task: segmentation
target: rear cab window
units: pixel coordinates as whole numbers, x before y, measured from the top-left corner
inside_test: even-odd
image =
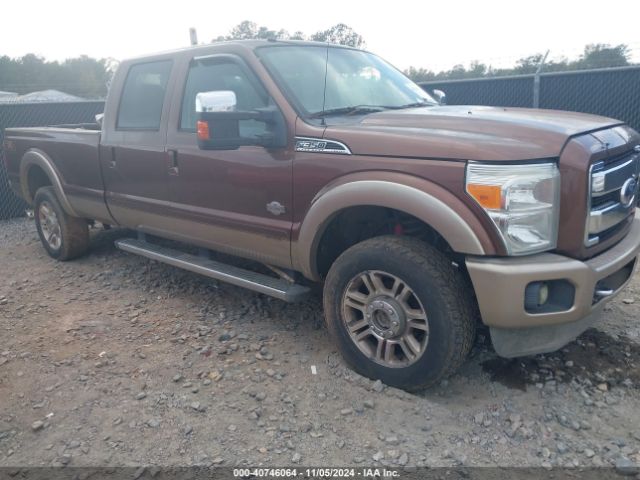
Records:
[[[160,61],[135,64],[129,69],[121,96],[116,126],[117,130],[138,130],[159,131],[161,124],[162,111],[172,64],[171,60]]]

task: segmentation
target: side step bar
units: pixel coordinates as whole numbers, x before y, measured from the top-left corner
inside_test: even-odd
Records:
[[[293,284],[281,279],[274,278],[269,276],[187,253],[153,244],[142,240],[128,238],[115,240],[116,247],[124,251],[135,254],[222,281],[268,295],[291,303],[299,301],[305,298],[309,292],[310,288],[297,284]]]

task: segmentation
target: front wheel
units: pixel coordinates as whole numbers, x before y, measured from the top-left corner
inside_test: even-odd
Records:
[[[441,252],[415,238],[392,236],[385,236],[364,241],[346,250],[333,264],[326,279],[324,291],[324,307],[328,328],[346,361],[359,373],[373,379],[380,379],[386,384],[411,391],[426,388],[449,376],[461,365],[471,348],[475,331],[475,320],[472,295],[461,274]]]
[[[39,237],[46,251],[51,257],[61,261],[71,260],[82,255],[87,251],[89,244],[89,236],[88,225],[86,220],[68,215],[62,208],[57,198],[53,187],[41,187],[36,193],[34,200],[34,216]]]

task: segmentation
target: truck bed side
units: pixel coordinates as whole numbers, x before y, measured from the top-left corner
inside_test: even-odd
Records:
[[[64,208],[72,215],[102,221],[108,223],[114,223],[107,208],[104,198],[104,185],[101,172],[100,159],[100,131],[83,128],[70,128],[64,127],[11,128],[6,130],[5,148],[7,155],[7,168],[12,188],[29,203],[33,203],[33,197],[38,188],[45,185],[53,185]]]

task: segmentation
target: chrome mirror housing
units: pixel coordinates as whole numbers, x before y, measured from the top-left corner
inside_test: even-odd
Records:
[[[432,91],[433,95],[440,105],[445,105],[447,104],[446,95],[444,91],[437,89],[436,89]]]
[[[212,91],[197,93],[195,101],[195,108],[197,113],[216,112],[231,112],[236,111],[237,100],[234,91],[221,90],[219,91]]]

